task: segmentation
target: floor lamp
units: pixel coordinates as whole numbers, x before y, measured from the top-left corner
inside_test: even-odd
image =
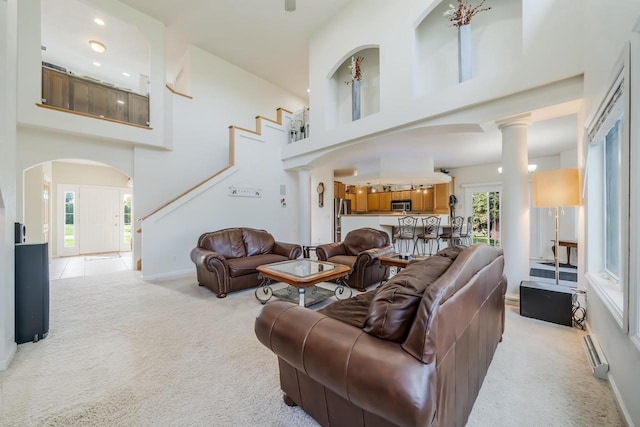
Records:
[[[559,209],[563,207],[574,206],[580,205],[579,182],[578,169],[556,169],[558,170],[543,171],[532,174],[532,203],[533,207],[540,208],[555,208],[555,253],[554,257],[555,265],[555,284],[559,285]]]

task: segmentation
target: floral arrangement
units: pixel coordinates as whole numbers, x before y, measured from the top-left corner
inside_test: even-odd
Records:
[[[348,67],[351,72],[351,80],[344,83],[348,85],[354,81],[358,80],[359,81],[362,79],[361,64],[365,57],[351,57],[351,63]]]
[[[457,0],[457,5],[449,4],[449,9],[444,14],[451,22],[453,27],[458,27],[470,24],[471,18],[480,12],[489,10],[492,8],[490,7],[481,8],[486,0],[482,0],[476,7],[471,7],[466,0]]]

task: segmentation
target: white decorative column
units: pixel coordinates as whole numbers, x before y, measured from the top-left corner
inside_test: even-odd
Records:
[[[298,243],[302,245],[309,245],[311,238],[311,194],[309,168],[304,167],[298,169],[298,189],[300,205],[299,216],[299,236]]]
[[[529,279],[529,256],[530,242],[528,164],[527,141],[527,133],[528,127],[531,122],[530,113],[497,121],[496,122],[502,133],[502,183],[501,206],[501,245],[504,251],[505,269],[508,285],[506,297],[510,300],[519,300],[519,285],[521,281]]]

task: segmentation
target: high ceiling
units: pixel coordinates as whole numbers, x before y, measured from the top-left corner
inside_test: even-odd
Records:
[[[296,10],[290,13],[284,10],[284,0],[135,0],[121,0],[125,3],[167,24],[169,57],[175,59],[180,56],[183,43],[190,43],[216,55],[248,71],[289,90],[303,99],[307,99],[308,77],[308,44],[311,34],[349,2],[349,0],[297,0]]]
[[[120,0],[125,3],[165,23],[167,27],[167,46],[169,65],[181,57],[187,44],[192,44],[290,91],[304,99],[308,98],[308,42],[312,34],[347,4],[350,0],[297,0],[296,11],[285,12],[283,0]],[[114,17],[106,16],[81,0],[43,0],[42,44],[48,48],[43,53],[43,60],[65,66],[79,74],[85,74],[137,91],[142,91],[144,77],[149,74],[148,45],[136,28]],[[416,155],[426,156],[433,159],[436,167],[454,168],[480,164],[499,163],[501,158],[501,134],[495,125],[478,124],[476,129],[458,129],[453,132],[435,133],[426,128],[407,130],[367,140],[367,151],[355,145],[332,153],[323,160],[336,169],[348,170],[367,158],[401,156],[405,147]],[[575,148],[577,136],[576,116],[580,103],[574,102],[560,108],[550,108],[538,116],[528,130],[529,157],[547,156]],[[89,39],[98,39],[108,46],[104,54],[93,53],[88,46]],[[94,18],[99,16],[107,21],[104,27],[95,25]],[[101,61],[102,67],[93,66],[92,61]],[[124,71],[130,73],[131,77],[122,76]]]

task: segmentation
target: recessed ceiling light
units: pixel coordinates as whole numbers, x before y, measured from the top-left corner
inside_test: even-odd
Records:
[[[98,67],[102,66],[101,65],[99,62],[95,61],[93,63],[94,66]]]
[[[105,23],[102,19],[98,18],[95,18],[94,21],[97,25],[104,26],[105,24]]]
[[[94,40],[89,40],[89,44],[93,51],[100,53],[104,53],[106,50],[107,49],[105,45],[102,43],[98,41]]]
[[[130,77],[130,74],[126,72],[122,72],[122,75],[126,77]]]
[[[310,88],[308,88],[307,91],[307,93],[310,93]]]

